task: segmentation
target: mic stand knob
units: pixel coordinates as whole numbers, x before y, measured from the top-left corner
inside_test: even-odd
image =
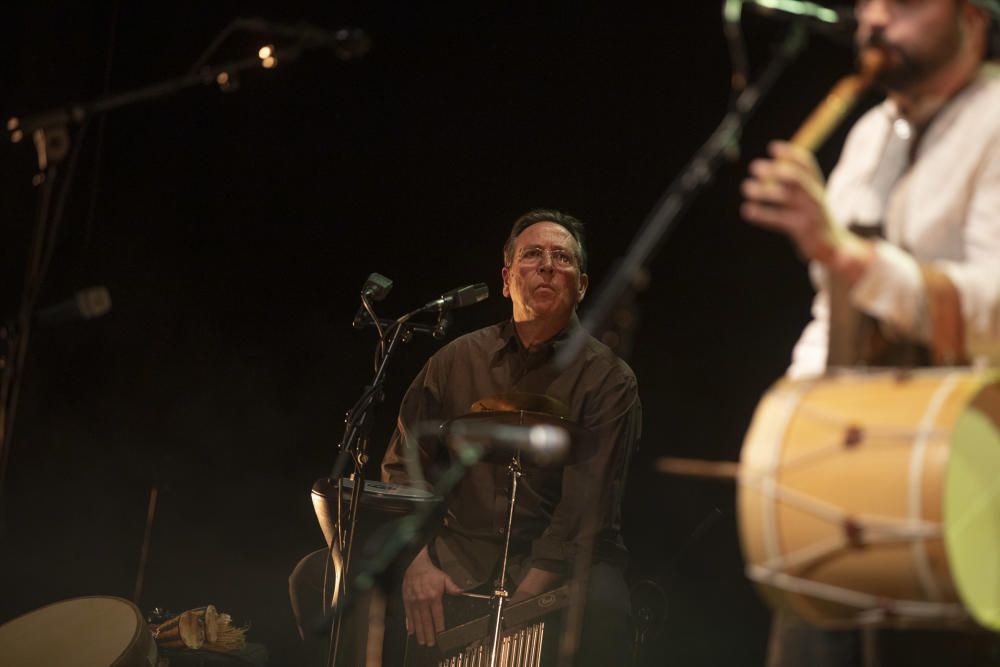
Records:
[[[441,311],[436,324],[432,332],[432,337],[437,340],[441,340],[445,338],[447,334],[447,331],[452,321],[452,316],[451,312]]]

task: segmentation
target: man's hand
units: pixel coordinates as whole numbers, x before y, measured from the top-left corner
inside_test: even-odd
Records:
[[[772,159],[758,159],[750,163],[750,177],[743,181],[741,191],[745,199],[741,209],[742,216],[752,224],[786,233],[806,259],[820,262],[852,283],[858,279],[871,261],[874,251],[870,244],[835,224],[826,207],[823,177],[811,153],[787,142],[772,142],[768,148]]]
[[[445,629],[442,599],[444,593],[453,594],[461,593],[461,589],[441,570],[434,565],[425,545],[407,568],[403,578],[402,593],[408,634],[416,634],[417,642],[422,645],[431,646],[435,644],[436,634]]]

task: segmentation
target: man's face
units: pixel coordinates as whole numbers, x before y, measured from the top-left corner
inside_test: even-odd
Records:
[[[876,80],[891,92],[907,92],[935,75],[954,62],[967,39],[968,20],[970,12],[978,11],[957,0],[856,0],[855,10],[858,26],[856,41],[859,48],[876,47],[886,60]]]
[[[551,222],[539,222],[526,228],[516,237],[512,265],[502,269],[503,295],[512,299],[515,321],[548,320],[562,324],[569,320],[577,304],[583,299],[588,283],[587,275],[580,272],[577,242],[566,228]]]

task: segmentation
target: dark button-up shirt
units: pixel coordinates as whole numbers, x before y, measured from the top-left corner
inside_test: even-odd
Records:
[[[620,534],[621,503],[629,457],[640,436],[641,412],[634,372],[608,348],[591,336],[575,361],[566,370],[557,369],[552,359],[579,323],[574,315],[566,329],[547,343],[530,350],[522,346],[511,320],[460,337],[433,355],[410,386],[402,401],[397,426],[381,468],[384,482],[411,484],[404,462],[404,449],[415,426],[424,422],[443,422],[471,412],[473,403],[484,398],[512,392],[542,394],[569,406],[569,418],[589,431],[594,443],[587,457],[560,468],[542,468],[525,464],[513,523],[510,574],[517,582],[531,566],[567,575],[577,551],[593,538],[595,560],[623,563],[626,555]],[[440,567],[460,586],[467,589],[487,582],[495,573],[503,547],[510,483],[507,465],[483,462],[473,465],[446,499],[446,514],[429,546]],[[420,458],[424,472],[453,456],[441,443],[420,439]]]

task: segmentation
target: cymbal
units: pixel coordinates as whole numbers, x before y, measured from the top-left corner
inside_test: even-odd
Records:
[[[470,411],[474,413],[486,411],[514,412],[523,411],[534,413],[541,413],[569,420],[570,414],[568,406],[556,399],[546,395],[523,392],[508,392],[481,399],[473,403]]]
[[[500,464],[510,463],[512,456],[511,449],[519,449],[522,462],[541,467],[578,463],[593,455],[596,445],[590,431],[568,419],[550,414],[525,410],[483,410],[466,414],[451,420],[442,425],[442,432],[451,447],[457,445],[455,441],[468,439],[469,433],[481,435],[488,433],[489,427],[518,426],[528,427],[541,425],[556,427],[565,432],[569,440],[568,450],[559,453],[525,442],[523,446],[513,443],[505,443],[505,447],[488,447],[481,461]],[[467,438],[454,437],[462,435]]]

